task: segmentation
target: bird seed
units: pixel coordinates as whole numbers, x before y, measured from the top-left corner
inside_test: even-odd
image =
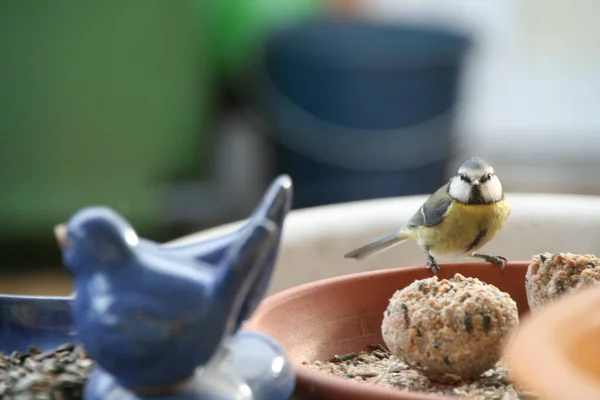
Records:
[[[495,367],[487,371],[477,380],[470,382],[460,382],[456,384],[442,384],[430,381],[427,377],[397,359],[383,345],[375,344],[369,346],[371,350],[361,352],[349,360],[342,360],[342,356],[333,357],[331,361],[315,361],[310,363],[304,362],[305,366],[316,371],[357,381],[395,388],[399,390],[421,392],[470,400],[527,400],[542,399],[531,392],[519,388],[508,379],[508,372],[505,365],[501,362],[497,363]],[[451,362],[447,355],[443,360]]]
[[[0,397],[4,400],[82,400],[84,385],[93,369],[94,365],[93,361],[89,359],[81,347],[68,343],[47,352],[41,352],[32,345],[27,353],[14,352],[9,355],[0,353]]]

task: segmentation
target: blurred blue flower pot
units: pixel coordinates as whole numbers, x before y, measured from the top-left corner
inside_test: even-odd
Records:
[[[184,244],[161,244],[139,237],[124,218],[107,207],[89,207],[76,212],[66,224],[57,226],[56,235],[62,249],[64,263],[74,277],[75,293],[68,297],[28,296],[0,296],[0,350],[6,353],[17,351],[25,352],[30,344],[45,352],[65,343],[81,344],[97,365],[86,386],[85,399],[154,400],[286,400],[291,397],[295,384],[294,374],[284,349],[276,342],[263,334],[241,330],[243,323],[249,318],[265,295],[277,257],[283,224],[291,205],[292,190],[290,177],[280,175],[273,183],[252,215],[236,230],[214,238],[188,241]]]
[[[292,176],[295,184],[294,207],[301,207],[374,198],[429,193],[446,182],[447,164],[453,153],[453,125],[456,101],[464,59],[470,45],[470,39],[460,33],[428,26],[388,24],[356,20],[316,19],[273,32],[265,44],[260,79],[262,104],[277,146],[278,169]]]

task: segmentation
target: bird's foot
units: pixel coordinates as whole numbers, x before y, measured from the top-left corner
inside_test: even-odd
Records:
[[[486,262],[493,263],[493,264],[500,265],[501,269],[501,273],[504,273],[507,261],[508,261],[506,257],[482,254],[481,254],[476,253],[472,256],[478,258],[485,260]]]
[[[433,275],[436,276],[438,271],[440,270],[440,268],[436,261],[432,258],[431,258],[429,259],[428,259],[426,268],[430,269]]]

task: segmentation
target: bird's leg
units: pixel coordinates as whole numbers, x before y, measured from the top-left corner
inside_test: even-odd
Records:
[[[484,260],[487,262],[502,266],[501,267],[501,273],[504,273],[504,270],[507,262],[507,258],[502,256],[486,255],[488,254],[473,253],[470,257],[479,258]]]
[[[433,275],[437,275],[437,272],[440,268],[435,259],[431,254],[429,250],[429,247],[425,247],[424,250],[427,257],[427,268],[431,270],[433,274]]]

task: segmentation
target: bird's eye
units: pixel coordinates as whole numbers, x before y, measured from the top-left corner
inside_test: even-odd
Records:
[[[466,182],[469,183],[470,183],[470,180],[468,176],[463,174],[460,174],[459,176],[461,180]]]
[[[482,177],[480,181],[483,182],[485,182],[491,179],[492,175],[493,174],[489,173],[488,174]]]

